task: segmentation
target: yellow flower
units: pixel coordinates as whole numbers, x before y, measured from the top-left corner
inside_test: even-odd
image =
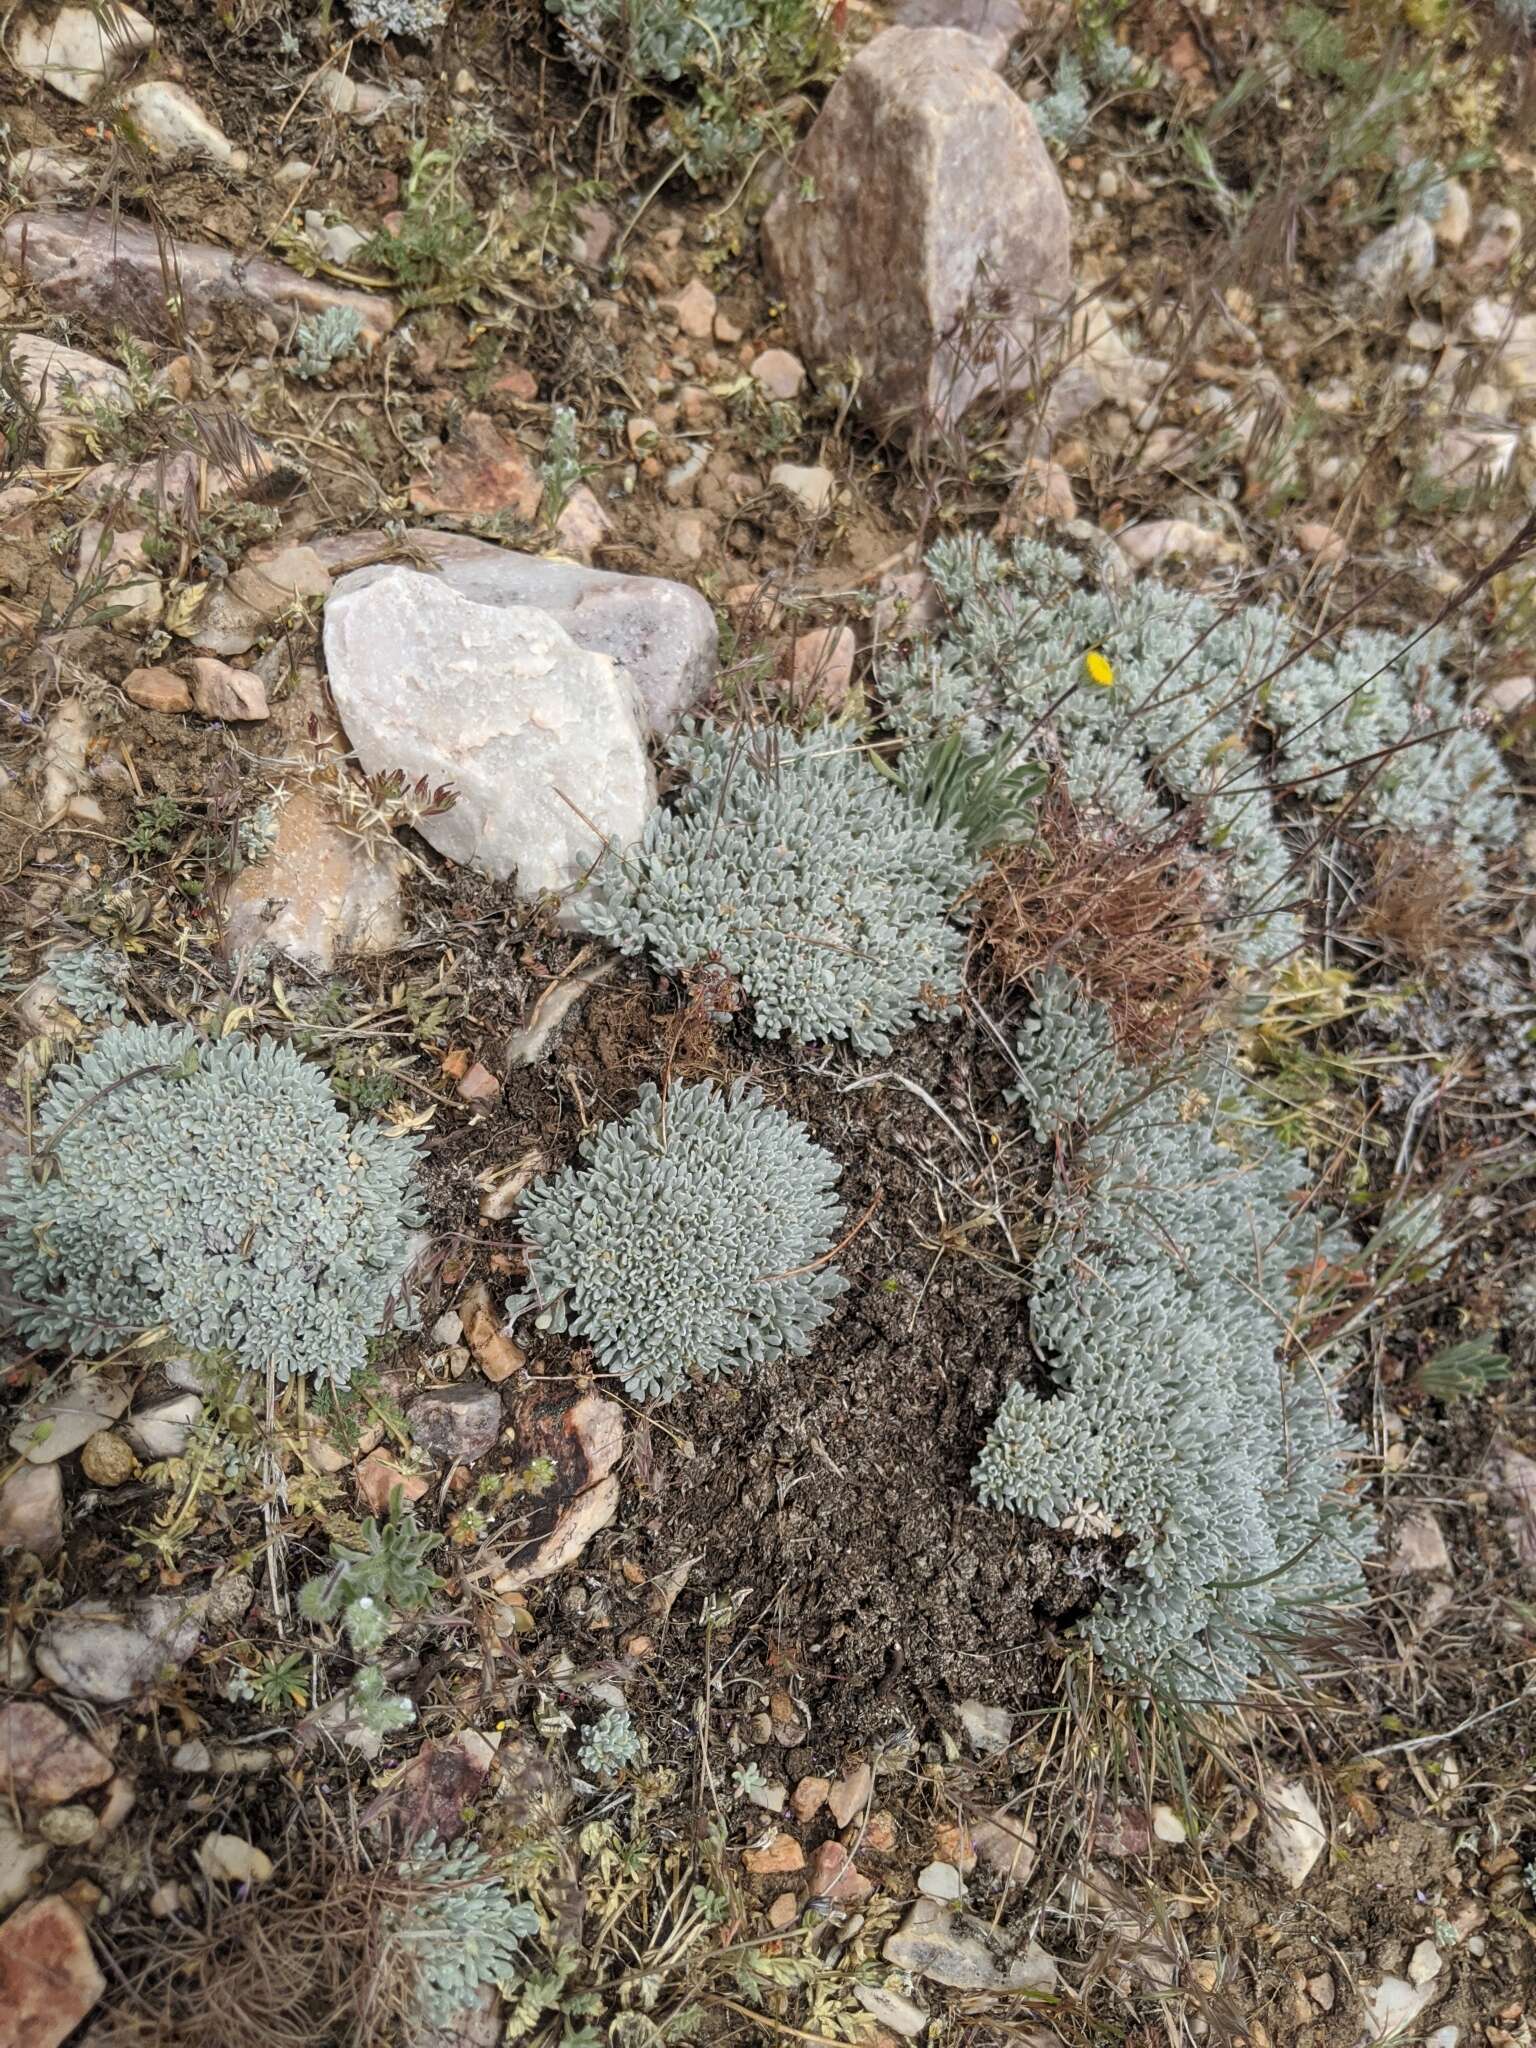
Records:
[[[1088,680],[1097,686],[1107,688],[1113,685],[1115,678],[1113,666],[1101,651],[1094,649],[1087,652],[1082,660]]]

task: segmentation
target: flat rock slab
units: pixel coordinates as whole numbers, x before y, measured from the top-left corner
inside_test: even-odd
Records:
[[[99,1601],[82,1601],[62,1611],[51,1621],[35,1645],[36,1666],[50,1682],[73,1696],[103,1704],[118,1704],[149,1688],[167,1666],[184,1664],[196,1646],[199,1633],[198,1615],[184,1604],[165,1596],[152,1596],[136,1603],[126,1615]]]
[[[451,810],[422,820],[420,831],[445,856],[504,880],[514,874],[523,897],[566,891],[580,881],[609,839],[624,847],[636,841],[656,798],[638,699],[629,678],[610,657],[582,649],[553,617],[541,610],[476,603],[433,574],[395,568],[362,585],[337,589],[325,608],[325,649],[332,694],[352,748],[369,774],[395,770],[458,791]]]
[[[1051,333],[1067,305],[1071,278],[1069,216],[1061,181],[1024,104],[995,71],[993,48],[957,28],[889,28],[866,47],[835,83],[763,225],[764,251],[793,318],[802,353],[816,366],[853,356],[860,365],[859,405],[891,431],[952,426],[981,395],[1032,386],[1058,346]]]
[[[265,860],[242,868],[229,882],[224,893],[222,949],[231,958],[256,948],[269,948],[324,972],[345,955],[392,952],[405,936],[401,889],[406,863],[401,855],[375,850],[356,834],[345,831],[315,792],[300,785],[291,790],[278,815],[277,836]]]
[[[38,334],[18,334],[10,337],[11,358],[29,402],[35,407],[38,425],[45,431],[58,428],[79,432],[86,423],[80,408],[95,401],[127,407],[132,401],[125,373],[106,360]]]
[[[116,81],[154,44],[155,32],[149,20],[123,0],[115,0],[110,11],[98,5],[65,6],[46,22],[35,9],[26,9],[7,23],[5,39],[6,52],[16,70],[29,79],[42,83],[77,103],[86,104],[105,86]]]
[[[23,1806],[53,1807],[107,1782],[114,1772],[111,1761],[41,1701],[17,1700],[0,1709],[0,1788]]]
[[[917,1976],[962,1991],[1049,1990],[1057,1983],[1055,1961],[1033,1941],[1019,1953],[983,1919],[924,1896],[914,1903],[898,1930],[886,1941],[882,1953],[886,1961]]]
[[[77,2027],[105,1993],[105,1979],[95,1960],[88,1933],[78,1912],[63,1897],[51,1896],[23,1905],[0,1926],[0,2009],[6,2048],[57,2048]]]
[[[670,579],[617,574],[562,560],[516,552],[467,536],[427,531],[409,535],[411,545],[431,552],[443,581],[464,596],[487,606],[532,606],[554,617],[579,647],[611,657],[629,675],[642,700],[650,732],[664,739],[709,691],[717,674],[718,632],[712,608],[696,590]],[[364,587],[387,572],[384,565],[355,566],[392,545],[381,531],[316,543],[315,551],[338,576],[337,594]]]
[[[141,338],[174,339],[183,323],[194,328],[226,317],[246,323],[320,313],[331,307],[351,308],[362,322],[365,346],[390,332],[399,314],[395,302],[387,297],[334,286],[263,259],[244,257],[220,247],[159,239],[151,230],[101,212],[61,210],[14,214],[0,230],[0,248],[8,264],[52,312],[124,327]],[[179,293],[181,318],[179,322],[167,298]]]
[[[15,1548],[45,1560],[56,1554],[63,1544],[63,1485],[59,1464],[35,1464],[22,1462],[0,1484],[0,1553]]]

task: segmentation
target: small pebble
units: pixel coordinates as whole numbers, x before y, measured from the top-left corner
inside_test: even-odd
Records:
[[[751,375],[770,397],[782,401],[791,401],[798,396],[805,382],[806,374],[804,366],[799,359],[788,351],[778,348],[771,348],[761,352],[751,364]]]
[[[1158,1803],[1151,1808],[1152,1831],[1157,1840],[1170,1845],[1180,1845],[1187,1841],[1187,1831],[1181,1819],[1167,1804]]]
[[[963,1894],[963,1882],[959,1870],[949,1863],[933,1862],[926,1866],[917,1877],[917,1889],[928,1897],[947,1902],[959,1901]]]

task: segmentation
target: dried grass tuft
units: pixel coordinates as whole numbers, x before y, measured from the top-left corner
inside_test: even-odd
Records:
[[[971,896],[975,936],[1005,987],[1014,987],[1049,967],[1062,966],[1089,995],[1106,1005],[1121,1049],[1134,1058],[1164,1052],[1196,1030],[1215,995],[1215,972],[1207,944],[1207,874],[1194,854],[1186,826],[1169,824],[1154,837],[1119,825],[1090,823],[1058,784],[1041,799],[1032,838],[999,854]]]
[[[1467,951],[1472,939],[1464,912],[1474,892],[1452,847],[1423,842],[1398,834],[1377,841],[1372,850],[1372,876],[1354,925],[1359,934],[1379,946],[1390,959],[1420,970],[1441,967]]]
[[[341,1841],[342,1828],[332,1821],[330,1828],[308,1830],[272,1879],[243,1896],[213,1898],[204,1913],[126,1924],[113,1941],[108,1963],[120,1980],[110,2016],[99,2021],[92,2039],[102,2048],[310,2048],[397,2048],[416,2027],[414,1960],[389,1933],[391,1922],[409,1912],[414,1881],[402,1878],[394,1865],[369,1870]]]

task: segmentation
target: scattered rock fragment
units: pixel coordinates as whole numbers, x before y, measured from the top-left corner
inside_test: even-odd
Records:
[[[1362,2038],[1363,2048],[1370,2044],[1401,2041],[1410,2037],[1416,2020],[1439,1998],[1444,1988],[1432,1979],[1419,1984],[1389,1973],[1376,1985],[1362,1988],[1366,2032]]]
[[[194,1393],[183,1393],[135,1411],[123,1428],[129,1442],[143,1459],[154,1461],[178,1457],[185,1451],[191,1431],[203,1413],[203,1401]]]
[[[1374,298],[1389,299],[1414,291],[1430,277],[1437,259],[1434,231],[1422,216],[1412,213],[1374,237],[1355,258],[1353,274]]]
[[[918,1891],[926,1897],[946,1903],[958,1902],[964,1894],[964,1883],[959,1869],[949,1862],[935,1861],[925,1866],[918,1874],[916,1881]]]
[[[1489,1462],[1492,1476],[1513,1512],[1507,1517],[1506,1526],[1518,1560],[1524,1567],[1536,1566],[1536,1462],[1506,1442],[1495,1443]]]
[[[499,1438],[502,1422],[501,1397],[491,1388],[463,1385],[429,1390],[413,1403],[406,1414],[414,1441],[435,1455],[471,1464],[488,1454]]]
[[[1429,1509],[1416,1509],[1405,1516],[1399,1527],[1389,1561],[1389,1570],[1399,1574],[1451,1572],[1451,1562],[1444,1536],[1437,1519]]]
[[[1444,1965],[1444,1958],[1434,1939],[1425,1938],[1416,1945],[1410,1957],[1406,1972],[1410,1983],[1416,1987],[1423,1986],[1439,1975]]]
[[[49,1846],[46,1842],[28,1838],[16,1824],[7,1802],[0,1802],[0,1912],[7,1911],[26,1897],[31,1887],[32,1879],[48,1860]]]
[[[75,1804],[58,1806],[43,1813],[36,1822],[37,1832],[45,1842],[54,1847],[77,1847],[91,1840],[98,1831],[97,1814],[89,1806]]]
[[[1466,186],[1458,178],[1446,178],[1442,184],[1443,199],[1440,210],[1432,225],[1436,242],[1440,248],[1454,252],[1463,246],[1470,232],[1472,222],[1471,203]]]
[[[126,1484],[138,1471],[138,1462],[129,1444],[114,1431],[100,1431],[88,1439],[81,1452],[82,1475],[94,1486],[111,1488]]]
[[[221,586],[211,592],[189,625],[187,636],[195,638],[198,647],[221,658],[247,653],[279,620],[330,594],[331,575],[314,547],[294,544],[252,551]]]
[[[607,209],[590,202],[576,207],[571,248],[571,260],[582,268],[601,269],[618,233],[617,222]]]
[[[752,360],[751,376],[770,398],[782,401],[792,401],[799,396],[806,379],[805,367],[797,356],[781,348],[770,348],[762,351]]]
[[[80,1365],[61,1388],[40,1394],[23,1407],[20,1418],[9,1434],[10,1447],[33,1464],[52,1464],[75,1453],[93,1434],[117,1420],[128,1406],[127,1389],[102,1373]]]
[[[193,707],[192,695],[186,680],[167,667],[134,668],[122,683],[123,693],[133,704],[156,713],[171,714],[190,712]]]
[[[0,1709],[0,1791],[24,1806],[50,1807],[75,1799],[77,1795],[107,1782],[113,1774],[112,1762],[45,1704],[37,1701],[14,1701]]]
[[[88,756],[92,733],[91,717],[79,696],[63,698],[50,716],[45,733],[42,767],[43,779],[39,805],[41,819],[48,824],[64,814],[73,799],[89,790],[91,779]]]
[[[891,429],[954,423],[985,392],[1023,387],[1037,375],[1042,326],[1060,315],[1070,292],[1070,229],[1063,187],[1026,106],[997,74],[986,45],[950,28],[889,29],[866,46],[835,83],[763,224],[764,253],[789,306],[799,342],[814,366],[853,356],[860,365],[858,404]]]
[[[971,1830],[971,1842],[976,1859],[993,1872],[1018,1884],[1026,1883],[1034,1867],[1037,1856],[1037,1838],[1034,1830],[1016,1816],[1000,1809],[984,1820],[974,1824]]]
[[[566,890],[579,881],[609,838],[624,847],[637,839],[654,802],[655,788],[633,686],[609,657],[582,650],[549,613],[476,603],[432,576],[393,568],[375,583],[338,588],[325,609],[325,646],[332,692],[353,747],[368,772],[397,770],[458,791],[452,809],[421,821],[421,832],[441,853],[503,879],[515,874],[521,896]]]
[[[978,1755],[997,1755],[1006,1750],[1012,1740],[1013,1717],[1006,1709],[988,1705],[977,1699],[967,1699],[959,1702],[958,1713],[963,1731],[973,1752]]]
[[[930,2014],[900,1993],[878,1986],[855,1984],[853,1988],[855,1999],[879,2024],[905,2039],[917,2039],[929,2024]]]
[[[246,151],[236,148],[186,89],[168,79],[155,79],[135,86],[120,96],[117,105],[154,152],[169,158],[187,155],[203,158],[236,172],[245,172],[250,162]]]
[[[771,1835],[762,1846],[743,1851],[743,1866],[753,1876],[783,1875],[798,1872],[805,1867],[805,1854],[801,1845],[792,1835],[779,1831]]]
[[[197,1863],[204,1876],[212,1882],[239,1885],[262,1883],[272,1876],[274,1867],[269,1856],[240,1836],[212,1831],[200,1843],[197,1852]]]
[[[93,180],[89,159],[75,152],[43,146],[19,150],[11,156],[7,168],[9,177],[22,197],[30,199],[55,199],[83,196]]]
[[[1514,427],[1449,425],[1443,427],[1423,452],[1422,471],[1431,481],[1455,491],[1474,491],[1488,489],[1505,481],[1513,472],[1520,450],[1520,434]]]
[[[1343,561],[1347,554],[1347,542],[1333,527],[1321,522],[1303,522],[1296,530],[1296,541],[1301,550],[1325,567],[1332,567]]]
[[[420,1500],[430,1491],[429,1481],[421,1475],[405,1472],[386,1453],[375,1451],[362,1460],[356,1471],[357,1489],[372,1515],[382,1517],[388,1513],[392,1496],[398,1489],[407,1504]]]
[[[680,331],[688,337],[701,340],[711,338],[716,313],[716,299],[714,293],[699,278],[694,278],[668,303]]]
[[[107,1983],[96,1963],[86,1927],[77,1910],[61,1896],[50,1896],[22,1906],[0,1926],[0,2005],[8,2048],[56,2048],[77,2028],[101,1998]]]
[[[798,1906],[797,1895],[793,1892],[782,1892],[775,1897],[768,1908],[766,1917],[771,1928],[778,1932],[784,1932],[793,1926],[798,1916]]]
[[[1518,675],[1503,678],[1481,694],[1480,702],[1501,718],[1513,718],[1525,712],[1536,698],[1536,676]]]
[[[456,1081],[455,1090],[461,1100],[473,1105],[489,1106],[498,1099],[502,1091],[502,1083],[481,1061],[474,1061]]]
[[[233,958],[260,946],[324,971],[345,955],[390,953],[406,935],[402,889],[407,863],[403,853],[344,829],[316,790],[298,784],[288,788],[277,812],[277,834],[263,861],[242,867],[226,884],[222,897],[224,953]]]
[[[1261,1796],[1264,1813],[1263,1853],[1267,1862],[1294,1891],[1301,1887],[1327,1846],[1327,1829],[1307,1787],[1298,1780],[1268,1785]]]
[[[925,1897],[914,1902],[898,1930],[884,1943],[883,1959],[915,1975],[961,1991],[1050,1990],[1058,1980],[1055,1962],[1033,1941],[1021,1955],[984,1920]]]
[[[809,1821],[820,1809],[830,1789],[830,1781],[821,1776],[807,1776],[798,1781],[790,1795],[790,1806],[795,1818],[803,1823]]]
[[[210,656],[193,656],[186,663],[194,707],[203,717],[226,722],[258,722],[270,716],[265,687],[260,677],[252,672],[233,668],[225,662]]]
[[[555,519],[555,533],[560,552],[581,564],[589,564],[592,553],[613,533],[613,523],[592,489],[587,484],[579,484],[571,494]]]
[[[1471,271],[1497,272],[1505,267],[1521,244],[1525,228],[1519,214],[1513,207],[1495,204],[1484,208],[1477,218],[1478,239],[1465,261]]]
[[[836,481],[831,471],[822,465],[806,466],[781,461],[770,471],[770,482],[798,503],[810,517],[820,517],[832,509],[838,495]]]
[[[15,70],[80,104],[86,104],[127,72],[155,42],[155,27],[136,9],[118,0],[109,18],[102,8],[86,5],[65,6],[49,21],[42,18],[46,11],[28,8],[11,21],[6,32],[5,50]]]
[[[144,549],[147,534],[143,528],[113,532],[97,521],[89,521],[78,530],[75,585],[102,607],[106,622],[113,631],[136,634],[153,628],[164,613],[164,591],[160,579],[148,570]]]
[[[12,363],[44,439],[44,462],[48,469],[70,467],[80,454],[92,404],[126,405],[131,401],[125,374],[104,359],[40,335],[18,334],[8,339]]]
[[[45,1561],[56,1555],[63,1543],[63,1482],[58,1464],[38,1465],[24,1463],[0,1484],[0,1553],[18,1549]]]
[[[834,714],[845,708],[850,693],[856,652],[856,639],[850,627],[815,628],[796,637],[791,650],[790,675],[800,703],[808,705],[814,702]]]
[[[865,1812],[871,1800],[873,1787],[873,1772],[869,1762],[861,1762],[830,1787],[825,1795],[827,1804],[839,1828],[846,1828]]]
[[[1474,299],[1462,314],[1461,334],[1482,353],[1479,365],[1484,375],[1507,391],[1526,391],[1536,384],[1536,313],[1519,313],[1507,299]]]
[[[835,1839],[819,1845],[812,1860],[808,1882],[810,1896],[836,1904],[857,1905],[864,1903],[874,1891],[873,1883],[858,1870],[849,1849]]]
[[[1156,1803],[1151,1809],[1151,1829],[1155,1840],[1169,1846],[1181,1846],[1188,1840],[1187,1829],[1182,1819],[1171,1807],[1164,1803]]]
[[[36,1642],[35,1658],[41,1674],[70,1695],[103,1704],[118,1704],[148,1689],[167,1666],[181,1665],[197,1646],[199,1626],[196,1610],[170,1597],[153,1596],[135,1604],[125,1615],[102,1601],[80,1601],[53,1617]]]
[[[1153,568],[1175,558],[1198,564],[1224,563],[1239,559],[1242,551],[1237,543],[1185,519],[1165,519],[1138,524],[1124,529],[1115,536],[1117,547],[1137,569]]]
[[[167,265],[178,280],[181,319],[195,328],[223,317],[278,341],[277,315],[317,315],[335,306],[358,313],[365,347],[392,329],[399,314],[395,302],[382,296],[336,286],[264,259],[210,245],[167,241],[103,208],[99,213],[65,209],[15,214],[0,229],[0,250],[51,311],[156,339],[177,340],[178,321],[167,303]]]
[[[1062,526],[1077,517],[1078,508],[1068,472],[1059,464],[1037,454],[1026,458],[1006,504],[994,528],[994,539],[1007,538],[1042,522]],[[1152,453],[1149,441],[1148,458]]]
[[[460,517],[509,513],[529,523],[537,519],[544,487],[517,440],[486,413],[467,413],[452,441],[434,455],[430,472],[415,477],[409,486],[412,508],[422,513],[445,513]]]

